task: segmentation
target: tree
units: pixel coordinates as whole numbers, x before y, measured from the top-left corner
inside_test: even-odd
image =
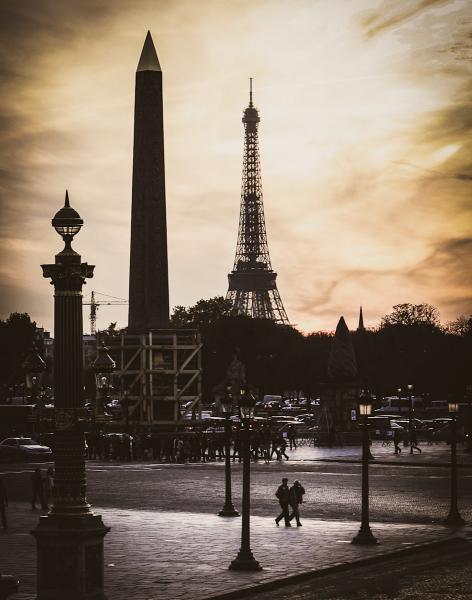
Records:
[[[0,346],[3,350],[2,355],[2,361],[0,361],[0,379],[1,383],[9,385],[24,382],[24,376],[21,366],[24,358],[31,348],[35,337],[36,323],[31,321],[30,316],[26,313],[21,313],[13,312],[5,321],[0,319]]]
[[[217,296],[207,300],[201,299],[194,305],[187,308],[180,306],[174,307],[170,321],[172,327],[180,328],[191,327],[200,329],[204,333],[207,328],[217,322],[218,320],[231,314],[232,307],[232,303],[221,296]]]
[[[428,303],[420,304],[414,304],[406,303],[393,306],[393,311],[389,314],[382,317],[380,328],[384,328],[394,326],[418,326],[439,329],[440,325],[438,309]]]
[[[472,314],[468,317],[461,315],[454,320],[447,323],[445,327],[445,332],[454,335],[463,337],[472,335]]]

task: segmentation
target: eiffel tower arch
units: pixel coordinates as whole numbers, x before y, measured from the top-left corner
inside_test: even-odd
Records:
[[[229,285],[226,298],[231,301],[235,312],[257,318],[270,319],[280,324],[290,324],[276,285],[277,273],[272,270],[268,246],[264,213],[258,135],[259,112],[253,105],[251,77],[250,84],[250,99],[248,107],[245,109],[242,121],[244,125],[244,145],[242,185],[238,236],[235,260],[232,272],[228,275]]]

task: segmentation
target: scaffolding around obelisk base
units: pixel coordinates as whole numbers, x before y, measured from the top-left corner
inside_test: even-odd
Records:
[[[195,419],[201,418],[202,376],[201,357],[202,344],[198,330],[182,329],[164,329],[150,331],[140,334],[123,334],[119,337],[108,339],[109,353],[117,363],[114,375],[123,409],[123,418],[128,427],[141,427],[174,426],[189,422],[188,415]]]

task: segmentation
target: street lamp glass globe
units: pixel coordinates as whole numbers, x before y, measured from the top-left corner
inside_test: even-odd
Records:
[[[359,412],[361,416],[367,416],[371,415],[372,411],[372,406],[371,402],[361,401],[359,405]]]
[[[456,402],[448,402],[448,411],[451,413],[458,413],[459,411],[459,404]]]
[[[254,397],[250,392],[246,390],[242,390],[242,393],[239,402],[239,407],[242,420],[243,419],[249,420],[253,418],[254,416],[255,405],[256,401]]]

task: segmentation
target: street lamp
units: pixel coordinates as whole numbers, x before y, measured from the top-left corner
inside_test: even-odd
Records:
[[[230,444],[231,424],[230,417],[233,411],[233,396],[231,392],[231,386],[228,386],[226,390],[225,394],[221,400],[221,405],[223,413],[225,416],[225,502],[223,508],[218,512],[219,516],[224,516],[229,517],[240,516],[240,514],[235,508],[232,501],[231,478]]]
[[[65,243],[64,249],[56,255],[54,264],[42,265],[43,276],[51,279],[54,286],[54,354],[55,366],[54,389],[55,403],[54,484],[52,508],[47,516],[40,517],[39,524],[32,533],[36,537],[38,556],[37,600],[50,600],[55,597],[64,600],[104,600],[104,572],[103,539],[110,528],[105,527],[100,516],[93,514],[86,497],[85,444],[84,432],[80,426],[79,417],[83,409],[83,350],[82,287],[86,279],[93,276],[93,266],[81,262],[81,256],[71,248],[72,238],[79,232],[83,222],[78,213],[70,207],[68,195],[66,191],[65,204],[54,216],[52,224]]]
[[[413,441],[412,437],[413,425],[413,398],[412,394],[413,386],[412,384],[408,384],[407,386],[409,397],[409,438],[410,450],[410,454],[413,454]]]
[[[451,484],[450,497],[450,510],[448,516],[445,521],[445,524],[451,526],[460,526],[466,524],[459,512],[457,498],[458,494],[457,477],[456,434],[456,416],[459,410],[459,404],[456,402],[448,402],[448,409],[452,417],[451,426],[451,475],[450,480]]]
[[[372,402],[370,397],[366,394],[362,394],[359,401],[359,413],[362,419],[362,501],[361,524],[359,532],[353,539],[351,543],[358,545],[374,545],[379,542],[374,536],[371,531],[369,523],[369,474],[368,476],[370,450],[369,445],[368,426],[368,417],[372,411]]]
[[[241,444],[242,442],[243,462],[243,482],[242,505],[242,523],[241,546],[238,555],[230,564],[229,569],[235,570],[252,571],[261,570],[262,568],[258,561],[253,556],[250,546],[250,443],[251,423],[253,419],[256,400],[246,389],[242,389],[239,400],[239,406],[240,414],[243,426]]]
[[[92,366],[95,376],[96,390],[96,394],[94,412],[95,418],[99,420],[104,419],[105,415],[105,407],[109,399],[108,393],[110,388],[110,375],[114,370],[116,365],[115,362],[108,353],[108,349],[102,341],[98,349],[98,354]]]

